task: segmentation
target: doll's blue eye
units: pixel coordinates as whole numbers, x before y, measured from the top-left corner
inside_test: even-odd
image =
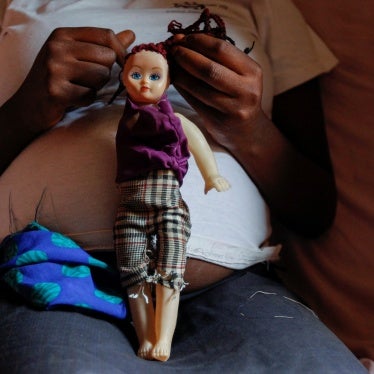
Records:
[[[155,81],[159,80],[161,78],[160,74],[156,73],[154,73],[150,75],[150,80]]]
[[[137,80],[141,79],[142,77],[141,73],[137,72],[133,72],[132,74],[131,72],[131,78]]]

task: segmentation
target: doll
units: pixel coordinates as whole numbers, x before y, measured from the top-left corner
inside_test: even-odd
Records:
[[[188,208],[181,196],[179,188],[187,171],[189,152],[193,154],[199,169],[205,182],[205,194],[214,187],[218,191],[226,191],[230,186],[228,181],[219,175],[214,156],[203,134],[193,123],[178,113],[174,113],[165,93],[170,83],[167,43],[162,42],[157,44],[145,44],[134,47],[126,59],[123,69],[122,82],[127,92],[127,99],[123,115],[119,123],[116,139],[117,159],[117,175],[116,182],[120,191],[120,204],[118,208],[114,229],[114,242],[122,286],[126,289],[134,325],[139,342],[138,356],[145,359],[165,361],[170,357],[171,344],[176,324],[179,304],[180,292],[186,285],[183,278],[186,261],[186,247],[191,227]],[[152,287],[155,283],[155,305],[154,307]]]

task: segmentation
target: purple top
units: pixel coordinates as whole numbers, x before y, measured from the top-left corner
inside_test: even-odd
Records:
[[[181,185],[188,168],[188,159],[190,154],[188,150],[187,139],[183,131],[180,119],[175,115],[165,93],[158,103],[158,107],[151,105],[147,105],[139,106],[127,98],[123,115],[119,123],[116,139],[117,159],[117,173],[116,182],[119,183],[145,176],[152,170],[171,169],[174,171],[177,179]],[[137,121],[131,129],[126,126],[126,122],[137,113],[139,113],[139,117]]]

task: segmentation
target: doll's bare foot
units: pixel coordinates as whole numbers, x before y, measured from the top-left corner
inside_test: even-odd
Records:
[[[140,346],[137,353],[138,357],[139,357],[146,360],[153,360],[153,345],[152,343],[148,341],[144,341]]]
[[[160,341],[161,342],[157,342],[152,351],[152,355],[155,360],[162,361],[166,361],[169,359],[170,355],[171,348],[171,344],[170,342],[166,342]]]

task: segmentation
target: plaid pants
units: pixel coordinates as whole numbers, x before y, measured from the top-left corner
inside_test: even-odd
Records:
[[[186,262],[186,245],[190,235],[191,226],[188,208],[181,196],[178,182],[173,172],[169,170],[157,170],[149,173],[148,177],[124,182],[119,185],[121,197],[114,228],[114,244],[117,256],[117,261],[121,277],[122,286],[127,287],[142,283],[144,281],[160,283],[168,287],[180,290],[185,284],[183,279]]]

